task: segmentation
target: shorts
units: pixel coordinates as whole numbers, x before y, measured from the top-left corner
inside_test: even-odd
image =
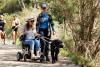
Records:
[[[3,33],[4,29],[4,28],[0,28],[0,29]]]
[[[12,28],[16,33],[18,31],[18,27],[13,26]]]

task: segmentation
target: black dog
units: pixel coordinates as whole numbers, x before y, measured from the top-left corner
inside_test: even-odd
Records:
[[[51,47],[51,51],[52,63],[56,63],[54,62],[58,61],[58,56],[60,47],[61,48],[63,48],[63,45],[61,40],[56,39],[52,41],[50,45]]]

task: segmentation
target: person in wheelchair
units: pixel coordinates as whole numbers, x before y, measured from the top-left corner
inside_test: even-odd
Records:
[[[25,39],[23,43],[25,45],[29,45],[30,46],[31,54],[31,59],[35,58],[37,53],[38,54],[39,54],[40,43],[39,39],[34,38],[39,35],[39,33],[38,35],[35,31],[34,24],[34,18],[31,18],[26,21],[27,22],[24,28],[23,34],[24,32],[25,36]],[[36,53],[34,52],[35,50],[36,52]]]

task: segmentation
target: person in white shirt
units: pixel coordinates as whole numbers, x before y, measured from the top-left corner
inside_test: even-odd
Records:
[[[20,21],[16,15],[14,15],[12,21],[12,28],[13,32],[12,36],[13,40],[13,44],[16,44],[16,40],[18,32],[18,29],[20,25]]]

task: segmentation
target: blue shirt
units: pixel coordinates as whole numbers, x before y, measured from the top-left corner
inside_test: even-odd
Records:
[[[49,25],[49,17],[47,13],[42,13],[41,17],[40,20],[41,18],[40,24],[40,28],[44,29],[48,29]]]

